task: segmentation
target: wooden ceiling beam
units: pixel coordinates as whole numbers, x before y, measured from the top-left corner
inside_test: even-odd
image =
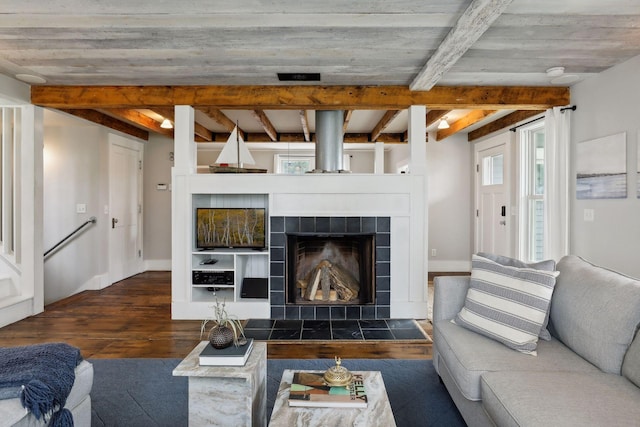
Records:
[[[377,141],[381,135],[383,131],[397,116],[400,112],[400,110],[388,110],[379,121],[375,126],[371,134],[371,141]]]
[[[346,134],[348,126],[349,123],[353,113],[353,110],[347,110],[345,111],[344,112],[343,131],[343,135]]]
[[[160,127],[160,123],[148,116],[136,110],[130,109],[107,109],[99,111],[103,113],[141,127],[150,131],[164,135],[173,138],[174,134],[173,129],[165,129]]]
[[[265,131],[272,141],[278,141],[278,134],[273,125],[263,110],[251,110],[252,115],[261,125]]]
[[[212,132],[198,122],[194,122],[194,135],[197,142],[212,142]],[[162,116],[168,119],[174,123],[175,121],[175,109],[166,107],[164,108],[160,107],[158,108],[154,108],[153,111]]]
[[[452,123],[450,123],[450,127],[446,129],[441,129],[437,131],[436,136],[436,140],[438,141],[448,137],[474,124],[497,112],[493,110],[474,110],[463,117]]]
[[[468,133],[468,141],[470,142],[495,132],[514,125],[520,122],[540,114],[544,113],[544,110],[532,110],[528,111],[516,111],[496,120]]]
[[[138,127],[122,121],[95,110],[87,109],[61,109],[59,110],[92,122],[115,130],[132,136],[147,141],[149,138],[149,132]]]
[[[299,111],[301,123],[304,137],[304,141],[309,142],[311,141],[309,127],[307,112],[307,110],[301,110]]]
[[[451,110],[429,110],[426,115],[426,127],[428,127],[438,121],[445,116],[451,112]]]
[[[315,142],[315,134],[310,133],[310,141],[306,141],[304,133],[280,133],[277,143],[290,143],[311,142]],[[346,133],[343,138],[345,143],[373,143],[370,139],[370,134],[364,133]],[[406,143],[405,137],[405,133],[382,133],[377,141],[387,143]],[[273,143],[269,135],[265,133],[247,133],[245,136],[245,142],[252,143]],[[213,142],[223,143],[227,141],[228,137],[228,133],[213,133]]]
[[[570,105],[570,91],[568,87],[519,86],[436,86],[428,91],[412,91],[406,86],[31,86],[31,102],[35,105],[53,108],[139,108],[172,107],[176,105],[190,105],[203,111],[226,109],[279,109],[283,110],[306,109],[314,110],[319,108],[348,110],[369,109],[402,110],[414,105],[425,105],[432,109],[478,109],[543,110],[555,106]]]
[[[444,74],[450,70],[455,64],[467,51],[489,28],[496,19],[500,16],[513,0],[473,0],[435,51],[430,57],[423,69],[418,74],[410,85],[410,90],[421,91],[430,91]]]
[[[206,107],[198,108],[199,112],[200,111],[214,120],[226,129],[229,133],[233,132],[233,131],[237,124],[234,122],[221,111],[216,108]],[[246,140],[246,132],[238,126],[238,131],[243,139]]]

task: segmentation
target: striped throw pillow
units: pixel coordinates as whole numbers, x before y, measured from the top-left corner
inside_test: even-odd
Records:
[[[478,255],[473,255],[471,280],[464,307],[453,321],[466,328],[496,340],[515,350],[525,353],[535,355],[539,335],[547,316],[558,272],[508,266],[503,265]]]

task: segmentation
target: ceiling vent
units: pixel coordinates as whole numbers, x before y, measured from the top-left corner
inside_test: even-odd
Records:
[[[279,81],[295,81],[299,82],[314,81],[320,81],[320,73],[277,73]]]

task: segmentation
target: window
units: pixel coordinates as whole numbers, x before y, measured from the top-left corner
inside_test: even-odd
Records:
[[[499,185],[503,184],[503,173],[504,157],[502,153],[497,155],[489,156],[483,158],[483,177],[482,181],[483,185]]]
[[[539,261],[543,259],[544,243],[544,170],[545,166],[544,149],[545,139],[544,122],[537,122],[535,126],[524,128],[520,131],[521,151],[521,212],[520,241],[521,257],[529,261]]]
[[[296,157],[285,155],[276,154],[274,159],[275,165],[275,173],[282,174],[304,174],[313,170],[315,166],[315,158],[312,156],[307,157],[301,156],[296,156]]]

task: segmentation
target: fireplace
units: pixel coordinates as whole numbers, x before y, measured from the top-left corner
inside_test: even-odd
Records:
[[[313,320],[344,319],[390,319],[391,229],[390,217],[294,217],[271,216],[270,221],[270,302],[272,319]],[[348,296],[350,291],[341,290],[342,297],[338,297],[339,293],[331,284],[331,275],[343,277],[347,274],[357,280],[358,296],[353,298]],[[306,294],[302,290],[303,286],[309,286],[310,279],[319,280],[314,293],[312,288]],[[337,251],[341,253],[339,262],[334,256]],[[290,262],[299,262],[299,266],[292,267]],[[324,294],[322,283],[323,274],[325,278]],[[354,288],[352,283],[346,288]]]
[[[356,233],[352,234],[327,234],[287,233],[286,242],[286,272],[285,279],[287,304],[313,304],[346,305],[369,304],[374,303],[375,287],[375,234]]]

